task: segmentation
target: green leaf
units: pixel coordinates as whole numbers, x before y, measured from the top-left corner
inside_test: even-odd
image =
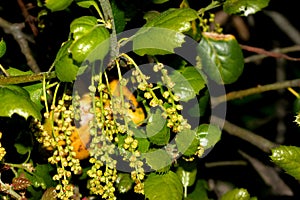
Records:
[[[31,71],[30,70],[25,72],[20,70],[16,68],[9,67],[6,71],[7,71],[7,73],[11,76],[15,76],[28,75],[35,74]]]
[[[46,0],[45,2],[45,6],[53,12],[58,11],[64,10],[65,9],[69,6],[70,6],[73,1],[74,0]]]
[[[23,87],[29,94],[30,96],[30,100],[31,98],[32,102],[34,102],[37,107],[37,108],[40,112],[44,107],[44,106],[41,102],[41,96],[43,96],[43,84],[41,83],[37,83],[35,84],[28,85]]]
[[[64,42],[59,50],[57,54],[54,62],[56,75],[57,75],[58,79],[63,82],[71,82],[75,80],[79,69],[78,66],[73,63],[73,61],[70,56],[68,50],[72,44],[73,41],[71,40],[67,40],[69,41]]]
[[[175,84],[173,91],[176,95],[180,97],[180,100],[186,102],[194,98],[199,92],[199,91],[205,87],[205,82],[201,75],[196,68],[192,67],[186,67],[181,70],[180,69],[180,74],[178,71],[174,70],[170,76],[171,79]]]
[[[135,124],[131,125],[130,123],[130,129],[133,133],[134,134],[134,138],[138,141],[138,151],[141,151],[139,152],[144,153],[148,151],[150,146],[150,142],[148,141],[147,136],[143,129],[137,128]]]
[[[1,98],[0,105],[0,116],[6,117],[10,117],[14,114],[18,114],[26,119],[30,116],[31,116],[39,120],[41,120],[41,115],[38,108],[37,107],[32,101],[27,91],[24,89],[18,86],[1,86],[0,89],[0,94]]]
[[[188,194],[187,198],[184,199],[187,200],[200,200],[198,199],[205,200],[209,200],[207,193],[208,187],[208,185],[206,181],[202,179],[198,179],[196,183],[195,188],[192,192]]]
[[[205,90],[204,95],[200,97],[200,98],[197,103],[193,106],[189,108],[188,113],[190,116],[195,117],[199,117],[204,116],[205,112],[206,112],[210,97],[210,95],[208,90],[209,89]]]
[[[141,56],[146,54],[151,55],[163,55],[167,54],[174,53],[174,48],[180,47],[184,41],[185,36],[181,33],[188,31],[191,27],[190,21],[197,19],[198,15],[196,11],[192,9],[188,8],[184,8],[176,9],[173,8],[166,11],[155,17],[150,21],[149,21],[137,32],[133,38],[133,49],[135,53]]]
[[[273,162],[280,167],[286,171],[286,173],[287,173],[292,176],[298,180],[300,180],[300,147],[293,146],[289,146],[279,145],[281,146],[272,149],[272,155],[270,156]]]
[[[146,158],[146,163],[154,170],[159,171],[157,170],[169,169],[169,167],[172,163],[172,159],[171,157],[165,150],[161,149],[153,149],[152,151],[148,151],[148,152],[142,155]]]
[[[196,129],[197,133],[197,137],[199,140],[201,146],[204,147],[205,150],[208,149],[212,147],[220,140],[222,131],[217,126],[209,124],[202,124]]]
[[[250,196],[247,190],[242,188],[236,188],[232,190],[231,190],[224,194],[221,198],[221,200],[249,200],[250,198]]]
[[[129,191],[131,189],[134,182],[131,178],[130,174],[126,173],[118,173],[118,177],[116,181],[116,185],[118,189],[119,192],[121,193],[125,193]]]
[[[72,33],[72,37],[75,41],[81,37],[82,37],[87,33],[93,29],[97,24],[97,18],[92,16],[83,16],[78,18],[77,18],[71,22],[70,27],[70,33]]]
[[[205,83],[206,83],[203,77],[200,73],[196,68],[191,66],[192,67],[186,67],[179,71],[181,72],[181,73],[189,83],[192,87],[195,93],[195,94],[199,94],[200,90],[201,90],[205,87]]]
[[[96,8],[97,10],[98,6],[95,0],[75,0],[76,4],[81,7],[86,8],[90,8],[92,6]]]
[[[56,57],[54,61],[54,65],[58,62],[64,57],[69,55],[69,51],[68,50],[71,45],[73,41],[74,40],[69,40],[67,41],[62,43],[61,47],[58,52],[57,51]]]
[[[160,4],[170,1],[168,0],[153,0],[151,1],[155,4]]]
[[[228,13],[229,14],[238,14],[243,16],[247,16],[251,14],[253,14],[268,6],[269,2],[269,0],[226,0],[224,3],[223,7],[224,11]]]
[[[204,71],[207,73],[210,78],[220,84],[229,84],[235,82],[243,72],[244,64],[244,60],[242,52],[240,47],[238,43],[233,35],[225,35],[214,33],[204,32],[202,34],[202,38],[198,46],[198,50]]]
[[[99,59],[103,59],[103,58],[107,53],[109,49],[109,40],[105,40],[109,38],[109,33],[107,29],[101,26],[93,26],[95,27],[88,31],[83,35],[73,42],[69,49],[72,55],[72,58],[79,63],[80,63],[85,60],[90,53],[97,48],[100,43],[102,48],[98,48],[97,54],[95,54],[96,58]],[[106,43],[102,44],[101,43],[105,41],[105,42]]]
[[[125,12],[119,9],[114,0],[113,2],[112,0],[111,5],[113,14],[115,23],[116,31],[116,33],[119,33],[123,31],[126,25],[125,14]]]
[[[150,200],[158,200],[156,199],[165,200],[182,200],[183,196],[183,190],[182,185],[178,177],[174,172],[170,171],[168,173],[161,175],[160,175],[153,173],[150,174],[145,181],[145,196]]]
[[[43,179],[43,184],[41,184],[42,188],[44,189],[46,187],[48,188],[52,186],[56,186],[56,182],[54,181],[53,180],[51,175],[52,173],[53,167],[49,164],[37,164],[37,166],[35,168],[34,174],[39,177]]]
[[[3,39],[3,37],[0,42],[0,58],[3,57],[4,53],[5,55],[6,49],[6,43]]]
[[[196,138],[196,134],[195,131],[191,130],[186,130],[186,129],[178,133],[177,134],[175,139],[177,147],[179,152],[186,156],[191,156],[195,154],[198,149],[199,144],[199,140]]]
[[[31,151],[31,147],[27,146],[23,146],[25,145],[19,143],[15,143],[14,145],[16,149],[19,154],[24,155],[30,152]]]
[[[76,80],[76,78],[79,68],[78,66],[73,64],[73,60],[67,55],[63,56],[65,57],[60,58],[60,59],[55,65],[55,71],[58,79],[63,82],[71,82],[75,80]]]
[[[197,168],[193,168],[193,169],[189,171],[184,169],[183,167],[178,167],[176,171],[176,173],[181,181],[183,186],[186,187],[192,186],[195,182],[197,173]]]
[[[148,22],[152,20],[156,17],[160,15],[160,12],[156,11],[149,11],[145,13],[143,17],[144,20],[145,18],[146,22]]]
[[[170,130],[167,126],[167,120],[162,117],[162,112],[160,109],[156,109],[154,113],[150,112],[148,122],[146,126],[146,130],[147,136],[151,143],[158,145],[164,145],[168,143],[170,138]]]

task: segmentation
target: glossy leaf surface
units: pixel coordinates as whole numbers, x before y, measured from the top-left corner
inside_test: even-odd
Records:
[[[271,158],[273,162],[286,171],[286,173],[287,173],[294,177],[298,180],[300,180],[300,147],[290,146],[284,146],[282,145],[278,147],[273,149],[272,148],[272,153]]]
[[[224,3],[223,7],[224,11],[228,13],[229,14],[238,14],[246,16],[253,14],[268,6],[269,2],[269,0],[226,0]]]
[[[168,173],[161,175],[153,173],[150,174],[147,178],[145,182],[145,196],[150,200],[158,200],[156,199],[165,200],[171,200],[169,199],[176,200],[182,200],[183,195],[183,191],[181,182],[177,175],[174,172],[170,171]]]
[[[90,53],[94,50],[95,50],[98,45],[102,42],[109,38],[109,33],[107,29],[103,27],[99,26],[96,26],[90,30],[73,42],[69,49],[72,55],[72,58],[76,61],[80,63],[85,60]],[[102,59],[103,57],[108,51],[109,47],[108,44],[104,45],[103,45],[101,49],[97,49],[101,52],[97,52],[99,53],[99,59]]]
[[[199,91],[205,87],[205,82],[201,75],[197,70],[196,68],[192,67],[186,67],[179,71],[181,72],[175,71],[170,75],[170,76],[172,80],[175,84],[173,91],[176,95],[180,97],[180,100],[186,102],[194,98],[199,92]]]
[[[197,137],[199,140],[201,146],[204,147],[205,150],[210,148],[214,146],[221,138],[221,130],[217,126],[209,124],[201,124],[196,131],[197,131]]]
[[[41,119],[41,115],[37,106],[31,101],[30,96],[26,90],[18,86],[3,86],[1,87],[0,88],[0,94],[1,98],[0,105],[0,116],[6,117],[10,117],[14,114],[18,114],[26,119],[30,116],[40,120]]]
[[[178,170],[177,168],[176,173],[180,179],[184,187],[192,186],[195,182],[197,173],[197,168],[195,168],[191,170],[186,170],[182,167],[178,167]]]
[[[70,25],[70,32],[73,34],[72,37],[75,41],[76,40],[83,36],[94,28],[97,24],[97,18],[92,16],[83,16],[81,17],[76,19],[72,21],[72,22]]]
[[[184,43],[184,38],[185,36],[181,33],[188,31],[191,27],[190,21],[195,20],[198,16],[196,11],[190,8],[174,9],[172,8],[162,13],[146,23],[136,34],[133,39],[133,46],[134,52],[141,56],[146,54],[151,55],[162,55],[167,54],[174,53],[174,48],[179,47]]]
[[[69,6],[70,6],[73,1],[74,0],[46,0],[45,2],[45,6],[53,12],[58,11],[64,10],[65,9]]]
[[[237,41],[233,35],[225,35],[213,33],[205,32],[201,35],[203,36],[198,46],[198,50],[204,71],[206,72],[209,77],[218,83],[223,84],[229,84],[235,82],[239,77],[243,71],[244,65],[244,60],[242,52],[240,47]]]
[[[238,188],[231,190],[224,194],[221,198],[221,200],[249,200],[250,198],[250,196],[247,190],[242,188]]]

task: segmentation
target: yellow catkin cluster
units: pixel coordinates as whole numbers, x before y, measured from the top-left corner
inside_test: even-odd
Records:
[[[64,100],[59,100],[57,106],[52,105],[50,113],[44,113],[45,121],[43,124],[37,123],[40,131],[36,132],[37,140],[48,150],[52,151],[52,156],[48,157],[48,162],[52,164],[57,166],[57,174],[53,175],[53,180],[58,181],[56,189],[57,198],[62,199],[70,199],[74,194],[74,185],[70,181],[72,174],[80,174],[82,170],[78,157],[77,152],[73,149],[79,149],[75,146],[76,142],[74,138],[79,139],[81,138],[74,134],[78,134],[74,125],[74,113],[72,105],[70,105],[71,100],[71,96],[64,95]]]

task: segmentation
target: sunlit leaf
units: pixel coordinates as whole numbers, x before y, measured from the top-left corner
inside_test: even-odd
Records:
[[[70,6],[73,1],[74,0],[45,0],[45,6],[53,12],[58,11],[64,10],[65,9],[69,6]]]
[[[67,55],[66,55],[60,59],[55,65],[55,71],[58,79],[63,82],[71,82],[75,80],[76,80],[76,78],[79,68],[78,66],[73,64],[73,60]]]
[[[184,187],[192,186],[195,182],[197,173],[197,168],[193,168],[192,170],[185,170],[184,168],[179,166],[176,171],[176,173],[181,181]]]
[[[72,33],[72,37],[75,41],[76,40],[83,36],[94,28],[97,24],[97,18],[92,16],[84,16],[77,18],[71,22],[70,27],[70,33]]]
[[[202,124],[196,129],[197,133],[197,137],[199,140],[201,146],[204,147],[205,150],[210,148],[214,146],[220,139],[221,137],[221,133],[222,133],[219,127],[216,126],[211,124]]]
[[[286,146],[282,145],[278,147],[272,149],[272,155],[270,156],[273,162],[286,171],[286,173],[287,173],[294,177],[298,180],[300,180],[300,147],[292,146]]]
[[[247,190],[242,188],[238,188],[231,190],[224,194],[221,198],[221,200],[249,200],[250,198],[250,196]]]
[[[98,55],[98,59],[102,59],[105,56],[109,49],[109,40],[105,40],[109,38],[109,33],[107,29],[103,27],[99,26],[96,26],[87,32],[72,43],[69,49],[72,55],[72,58],[76,61],[80,63],[85,60],[90,53],[98,47],[98,45],[105,41],[105,44],[101,45],[101,48],[97,48],[98,54],[95,54],[95,56]]]
[[[209,77],[218,83],[223,84],[229,84],[235,82],[239,77],[243,71],[244,65],[244,60],[242,52],[240,47],[237,41],[233,35],[224,35],[215,33],[205,32],[202,34],[202,38],[198,46],[198,50],[204,71],[208,74]]]
[[[170,171],[168,173],[161,175],[153,173],[150,174],[147,178],[145,182],[145,196],[150,200],[158,200],[156,199],[165,200],[182,200],[183,194],[183,190],[181,182],[178,177],[174,172]]]
[[[30,116],[40,120],[41,119],[41,115],[38,108],[37,107],[32,101],[27,91],[24,89],[20,87],[16,86],[1,86],[0,89],[0,94],[1,98],[0,105],[0,116],[6,117],[10,117],[14,114],[18,114],[26,119]]]
[[[190,8],[186,8],[176,9],[172,8],[162,13],[146,23],[135,35],[133,39],[133,46],[134,52],[141,56],[146,54],[151,55],[162,55],[167,54],[174,53],[174,49],[181,46],[184,41],[185,36],[181,33],[188,31],[191,27],[190,21],[197,19],[198,15],[196,11]]]
[[[269,2],[269,0],[226,0],[224,3],[223,7],[224,11],[228,13],[229,14],[238,14],[246,16],[253,14],[268,6]]]

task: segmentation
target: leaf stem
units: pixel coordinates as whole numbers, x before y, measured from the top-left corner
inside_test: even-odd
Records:
[[[230,92],[225,95],[220,96],[211,98],[212,107],[215,107],[221,103],[232,100],[237,99],[251,95],[260,93],[268,91],[277,90],[285,88],[294,87],[300,87],[300,79],[295,79],[293,80],[289,80],[281,82],[277,82],[272,84],[269,84],[261,86],[259,84],[259,86],[243,90]]]

